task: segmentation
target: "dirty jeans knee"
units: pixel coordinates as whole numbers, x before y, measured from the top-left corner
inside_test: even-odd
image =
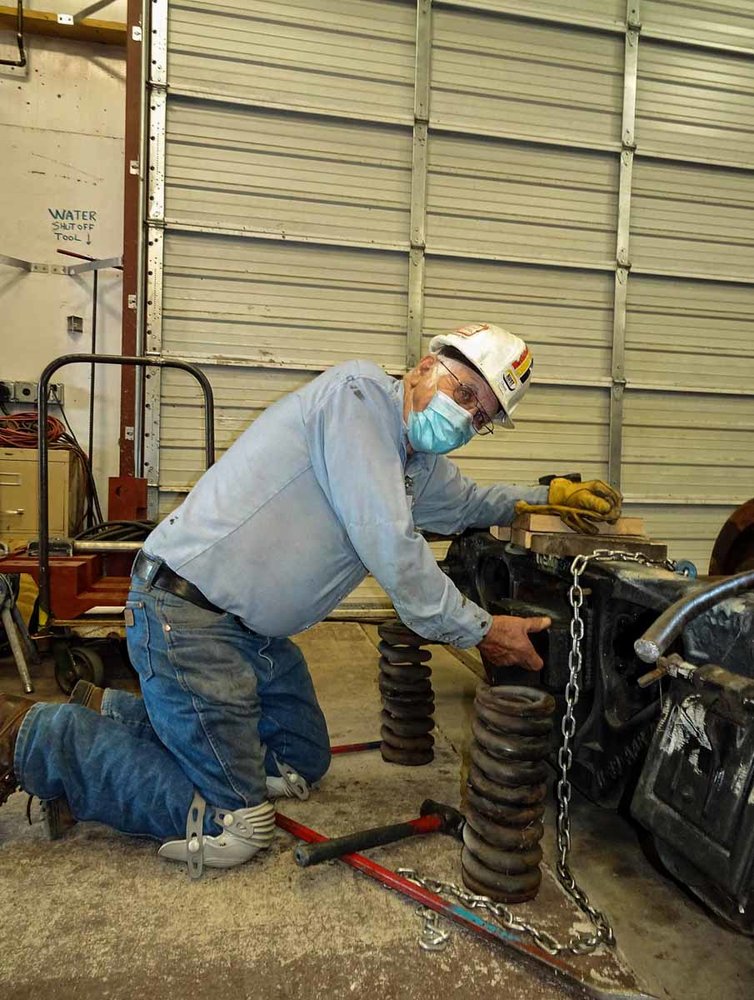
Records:
[[[127,630],[129,654],[140,679],[144,713],[158,739],[169,751],[193,785],[211,807],[232,810],[256,805],[266,797],[265,778],[258,732],[260,704],[253,661],[255,648],[250,636],[232,615],[208,611],[169,593],[146,587],[132,589],[128,602],[134,616]],[[123,721],[131,724],[140,722],[136,699],[108,706],[123,715]]]
[[[256,637],[259,643],[255,663],[262,710],[259,728],[260,739],[267,749],[265,768],[268,774],[277,775],[275,758],[293,768],[311,784],[319,780],[328,770],[330,759],[329,738],[326,721],[318,702],[306,661],[301,651],[289,638]]]
[[[306,779],[310,785],[320,780],[328,771],[331,761],[329,739],[326,728],[322,739],[313,739],[309,736],[305,737],[287,730],[281,732],[279,726],[268,718],[263,718],[260,724],[260,736],[266,748],[265,769],[268,775],[277,776],[279,772],[276,761],[286,764]]]
[[[142,736],[149,731],[144,724],[148,718],[158,739],[168,748],[208,802],[229,809],[255,804],[265,797],[264,774],[279,775],[276,761],[287,764],[311,783],[320,779],[329,767],[330,754],[327,728],[303,654],[290,639],[266,637],[252,631],[230,615],[204,611],[171,594],[145,589],[128,595],[134,623],[127,629],[131,659],[140,677],[144,701],[141,706],[136,699],[109,699],[108,710]]]

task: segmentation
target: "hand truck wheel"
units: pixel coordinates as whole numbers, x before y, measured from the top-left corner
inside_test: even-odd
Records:
[[[104,678],[104,666],[102,658],[92,647],[81,645],[70,645],[64,642],[55,643],[54,655],[55,659],[55,676],[57,684],[66,695],[70,695],[77,681],[81,679],[87,680],[96,685],[101,686]]]

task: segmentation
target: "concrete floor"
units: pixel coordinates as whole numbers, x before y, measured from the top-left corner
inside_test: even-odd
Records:
[[[199,883],[189,883],[181,867],[157,860],[154,842],[121,836],[95,824],[81,824],[65,840],[47,843],[40,825],[25,822],[26,795],[16,794],[0,811],[0,898],[6,935],[0,955],[0,995],[6,1000],[148,997],[163,1000],[189,993],[196,1000],[226,995],[299,999],[361,997],[371,993],[389,1000],[497,996],[512,1000],[556,1000],[581,994],[527,961],[456,929],[445,952],[427,953],[417,948],[421,923],[413,905],[336,863],[302,871],[292,862],[290,837],[281,834],[269,855],[229,872],[209,872]],[[571,961],[603,988],[636,984],[661,998],[692,1000],[741,1000],[754,996],[754,949],[750,940],[723,929],[644,859],[630,826],[583,801],[574,807],[574,870],[596,903],[608,911],[615,925],[620,951]],[[436,649],[433,660],[438,751],[433,765],[414,769],[391,767],[375,752],[337,758],[320,789],[308,803],[285,802],[284,812],[329,835],[414,814],[426,795],[458,805],[476,676],[446,650]],[[301,636],[335,743],[377,739],[379,702],[373,632],[351,624],[324,624]],[[458,847],[438,836],[369,852],[387,867],[411,866],[433,876],[459,880]],[[582,923],[548,871],[539,898],[520,912],[562,935]],[[36,694],[43,699],[59,695],[48,668],[40,667]],[[19,691],[12,663],[0,664],[0,690]],[[554,858],[550,831],[545,856]]]

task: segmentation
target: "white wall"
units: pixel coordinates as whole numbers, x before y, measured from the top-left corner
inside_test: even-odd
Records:
[[[24,69],[0,67],[0,253],[45,264],[66,262],[57,249],[70,249],[102,259],[122,255],[125,65],[125,49],[97,44],[79,43],[30,35],[27,39],[28,64]],[[62,354],[89,350],[91,333],[92,272],[75,277],[28,273],[0,264],[0,379],[36,380],[47,362]],[[118,473],[118,453],[120,376],[116,370],[101,368],[97,372],[96,402],[95,471],[104,508],[107,495],[107,477]],[[98,351],[112,353],[120,352],[122,280],[119,271],[99,272]],[[60,372],[55,380],[64,382],[66,412],[84,448],[88,432],[88,367],[72,366]],[[51,209],[96,213],[89,230],[73,230],[68,241],[55,228]],[[98,13],[101,19],[124,21],[125,2],[116,3]],[[66,316],[83,316],[84,335],[67,336]],[[15,58],[13,34],[1,33],[0,58]],[[54,4],[54,10],[75,11],[86,4],[70,2]],[[33,5],[39,10],[51,7],[43,2]]]

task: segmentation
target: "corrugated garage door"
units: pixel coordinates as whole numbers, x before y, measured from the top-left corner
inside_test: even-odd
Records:
[[[420,357],[427,337],[469,320],[492,318],[520,332],[536,347],[536,382],[514,431],[471,443],[457,460],[478,481],[533,481],[544,473],[577,469],[621,486],[630,512],[645,516],[652,532],[705,569],[712,541],[731,508],[754,493],[754,8],[745,0],[701,4],[687,0],[488,0],[329,0],[189,2],[151,2],[151,77],[147,91],[150,160],[145,342],[147,350],[205,365],[217,395],[218,446],[223,450],[266,405],[332,364],[355,356],[371,358],[397,374]],[[146,470],[162,513],[174,506],[202,471],[201,416],[193,387],[179,374],[149,378]]]

